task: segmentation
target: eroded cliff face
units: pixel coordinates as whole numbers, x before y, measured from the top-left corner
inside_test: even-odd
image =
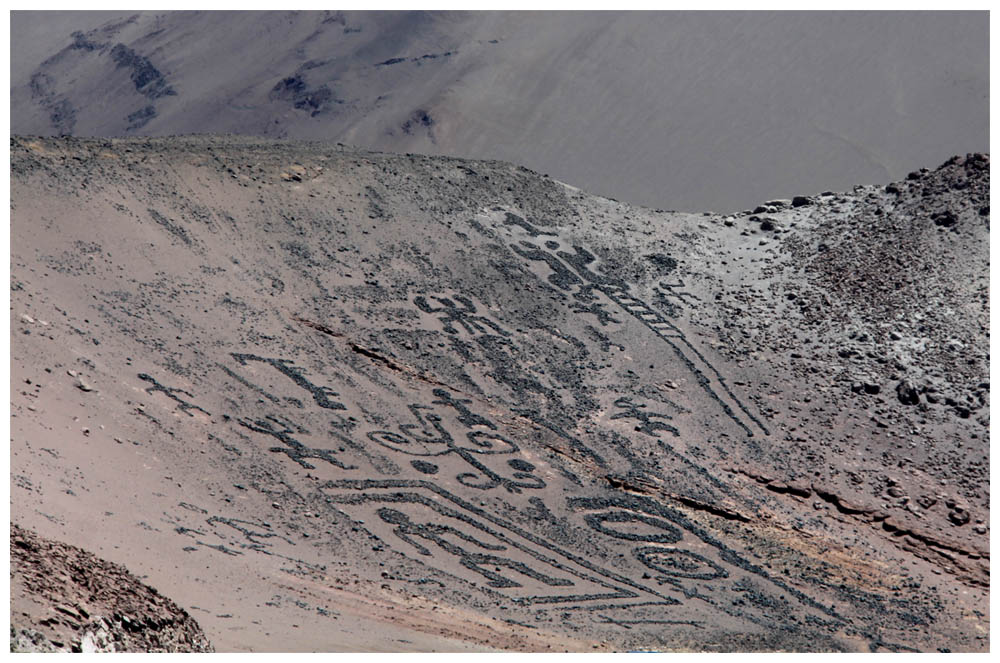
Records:
[[[510,164],[353,151],[334,145],[219,138],[97,140],[17,138],[12,141],[12,519],[126,565],[196,614],[219,650],[633,649],[748,650],[988,650],[988,156],[970,155],[888,186],[768,203],[740,216],[657,212],[594,196]]]

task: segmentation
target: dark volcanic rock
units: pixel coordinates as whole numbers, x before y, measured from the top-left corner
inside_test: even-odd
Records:
[[[967,510],[960,508],[956,508],[948,513],[949,520],[955,525],[959,526],[967,524],[971,516]]]
[[[880,393],[881,389],[881,385],[869,382],[865,382],[863,385],[864,392],[872,395]]]
[[[156,117],[157,113],[155,107],[152,105],[148,105],[128,115],[129,124],[128,129],[132,130],[141,128],[146,125],[149,121]]]
[[[919,403],[919,394],[916,386],[905,380],[898,383],[896,387],[896,392],[898,400],[905,405],[915,405]]]
[[[334,97],[333,93],[327,85],[311,86],[302,78],[300,73],[281,80],[273,87],[269,95],[269,99],[290,102],[294,108],[308,111],[311,116],[315,116],[329,109],[333,103],[339,103]]]
[[[950,227],[956,224],[958,220],[957,216],[949,210],[945,210],[945,211],[932,214],[931,217],[935,224],[939,226]]]
[[[111,50],[109,55],[119,68],[125,68],[129,70],[130,77],[137,91],[149,99],[154,100],[161,97],[175,95],[176,93],[162,73],[151,63],[149,59],[123,44],[118,43]]]

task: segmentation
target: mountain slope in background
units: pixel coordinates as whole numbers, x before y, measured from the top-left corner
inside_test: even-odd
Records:
[[[666,209],[736,211],[754,202],[783,195],[845,189],[857,183],[887,183],[926,163],[939,163],[955,153],[989,150],[988,18],[984,12],[862,13],[620,13],[178,12],[121,14],[16,12],[12,14],[12,132],[98,136],[222,133],[339,141],[370,149],[505,160],[519,163],[603,195]]]
[[[989,157],[973,153],[883,187],[761,203],[751,213],[727,216],[659,212],[601,198],[508,163],[362,152],[328,144],[207,137],[99,140],[19,138],[12,140],[12,326],[11,513],[14,522],[127,566],[195,615],[218,650],[936,650],[988,651],[989,533],[988,234]]]

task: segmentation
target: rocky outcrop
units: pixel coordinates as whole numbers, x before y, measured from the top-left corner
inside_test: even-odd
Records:
[[[13,524],[10,528],[11,580],[11,652],[210,652],[215,650],[193,618],[175,603],[141,581],[121,566],[101,559],[77,547],[50,540]]]

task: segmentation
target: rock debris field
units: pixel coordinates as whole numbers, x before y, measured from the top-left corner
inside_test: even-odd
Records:
[[[730,216],[651,210],[596,196],[509,163],[366,152],[331,144],[224,137],[88,139],[16,137],[11,140],[11,519],[12,580],[12,643],[21,647],[249,651],[989,651],[989,156],[969,153],[886,186],[769,201]],[[84,559],[117,579],[98,607],[86,588],[45,582],[38,569]],[[129,630],[136,614],[171,631]]]
[[[12,622],[29,622],[38,628],[12,628],[12,652],[82,652],[87,653],[125,651],[161,652],[211,652],[212,648],[198,625],[185,611],[153,589],[146,586],[122,567],[99,559],[78,548],[45,539],[11,524],[11,565],[14,584],[12,593],[13,601],[21,611],[13,616]]]

